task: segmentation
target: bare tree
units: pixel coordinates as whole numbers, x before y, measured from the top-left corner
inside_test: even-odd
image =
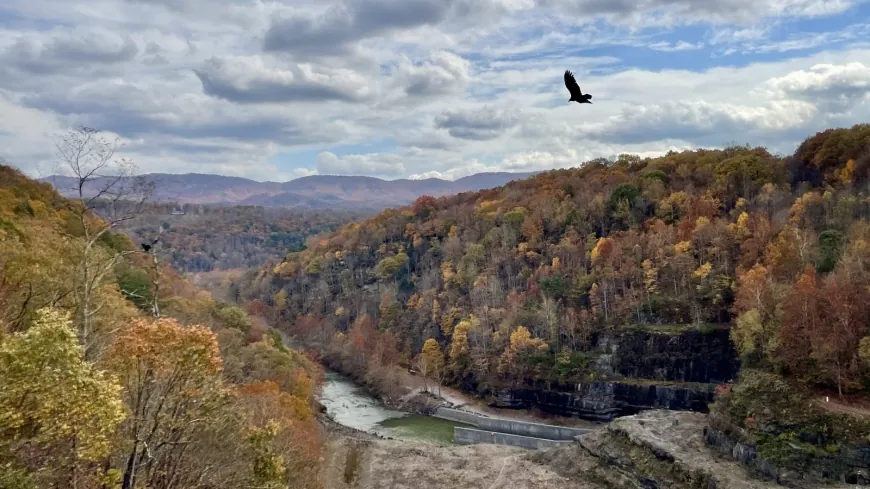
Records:
[[[142,244],[143,251],[150,254],[152,259],[152,280],[153,290],[152,305],[151,303],[153,317],[158,318],[160,317],[159,303],[160,285],[160,269],[159,258],[156,251],[156,246],[164,229],[161,225],[158,229],[158,235],[152,240],[150,244]]]
[[[119,141],[104,138],[97,129],[82,127],[59,137],[56,146],[59,163],[67,167],[73,176],[76,203],[71,210],[78,228],[71,231],[83,240],[75,280],[75,291],[77,299],[77,323],[86,358],[92,359],[96,353],[95,317],[104,306],[97,298],[99,289],[106,283],[119,259],[137,251],[112,249],[106,254],[107,247],[98,245],[108,232],[140,213],[153,193],[153,182],[147,182],[142,176],[135,176],[136,165],[128,159],[114,159]],[[97,205],[107,201],[109,205],[108,213],[101,219],[94,210]]]

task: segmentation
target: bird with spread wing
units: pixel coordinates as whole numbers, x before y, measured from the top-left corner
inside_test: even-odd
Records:
[[[579,103],[587,103],[591,104],[592,95],[588,94],[583,94],[571,71],[566,70],[564,76],[565,84],[571,96],[568,102],[573,101]]]

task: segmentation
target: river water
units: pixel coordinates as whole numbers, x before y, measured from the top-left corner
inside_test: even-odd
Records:
[[[320,395],[320,401],[326,408],[328,414],[338,423],[351,428],[398,439],[421,441],[426,441],[443,445],[453,443],[453,427],[458,426],[466,427],[470,426],[424,415],[412,414],[386,408],[380,401],[371,396],[350,379],[335,372],[327,371]]]

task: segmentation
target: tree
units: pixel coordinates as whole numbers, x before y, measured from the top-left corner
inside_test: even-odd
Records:
[[[867,296],[860,291],[856,285],[841,277],[829,277],[823,289],[828,316],[811,340],[813,344],[813,357],[819,365],[828,381],[836,385],[841,397],[845,389],[851,389],[857,386],[857,373],[855,361],[858,351],[860,341],[867,333],[866,309]]]
[[[235,328],[247,334],[250,330],[252,325],[251,320],[247,313],[239,307],[228,305],[219,309],[216,314],[217,319],[227,328]]]
[[[376,276],[383,281],[393,280],[400,270],[408,264],[408,256],[404,253],[399,253],[392,257],[388,257],[381,260],[378,264],[375,270]]]
[[[217,409],[226,402],[226,395],[221,384],[222,361],[215,335],[205,326],[183,326],[172,318],[138,319],[118,335],[110,348],[109,363],[120,375],[124,391],[124,399],[130,409],[130,416],[124,424],[122,432],[130,445],[126,452],[122,489],[132,489],[141,483],[151,487],[170,487],[166,477],[179,477],[175,472],[181,469],[176,462],[184,454],[190,455],[197,437]],[[188,476],[195,478],[202,475],[195,466],[183,468],[194,473]]]
[[[449,355],[453,370],[460,375],[464,374],[468,368],[470,360],[469,341],[469,332],[479,327],[480,322],[474,315],[470,315],[468,318],[459,322],[454,329],[453,332]]]
[[[826,230],[819,234],[818,239],[821,255],[821,259],[817,269],[821,273],[826,273],[834,270],[843,248],[844,242],[844,238],[843,234],[835,230]]]
[[[73,281],[75,273],[74,255],[77,247],[74,241],[61,236],[44,223],[30,222],[13,226],[14,232],[3,233],[2,229],[5,225],[0,225],[0,331],[20,331],[28,327],[37,310],[44,307],[63,307],[72,304]]]
[[[75,226],[68,232],[82,239],[81,247],[78,252],[75,293],[78,300],[77,321],[86,358],[91,359],[97,355],[97,343],[95,327],[95,317],[104,306],[97,300],[98,292],[111,278],[111,273],[120,258],[135,251],[115,249],[99,245],[106,239],[108,232],[138,214],[153,192],[153,184],[145,181],[143,177],[133,178],[135,166],[129,159],[114,160],[118,140],[110,141],[99,135],[99,130],[83,127],[59,137],[56,146],[59,161],[73,173],[77,205],[70,206]],[[102,220],[93,210],[103,200],[108,200],[111,213]],[[125,201],[131,201],[133,205],[118,205]],[[125,210],[116,213],[118,206]]]
[[[322,444],[318,437],[318,427],[309,400],[311,391],[294,394],[282,391],[274,380],[249,383],[240,389],[239,406],[245,416],[246,448],[250,457],[250,474],[248,478],[249,487],[277,489],[290,487],[302,489],[321,489],[318,478],[320,469],[318,461],[322,454]]]
[[[770,164],[757,155],[748,155],[744,154],[732,157],[723,161],[717,165],[715,172],[717,183],[721,186],[726,199],[732,202],[739,197],[749,199],[757,192],[759,188],[773,178],[773,172]]]
[[[0,456],[5,452],[17,458],[35,474],[44,474],[60,485],[73,488],[81,486],[89,476],[96,477],[93,464],[89,475],[83,472],[89,463],[97,462],[109,454],[113,435],[124,418],[124,412],[118,380],[87,363],[68,315],[54,309],[41,309],[33,326],[26,331],[15,333],[0,340],[0,421]]]
[[[825,320],[822,316],[822,298],[820,293],[817,274],[811,266],[807,265],[804,271],[783,299],[783,325],[779,332],[779,341],[777,357],[784,361],[795,374],[807,375],[815,366],[806,364],[812,359],[812,345],[819,333],[821,323]]]
[[[439,389],[438,394],[440,397],[440,385],[443,378],[445,362],[443,353],[437,341],[433,338],[429,338],[424,343],[417,363],[421,372],[425,378],[433,377],[437,384]]]
[[[535,358],[545,353],[549,347],[544,341],[538,338],[533,338],[527,328],[523,326],[519,326],[510,336],[510,342],[508,347],[502,355],[500,366],[500,370],[504,373],[511,373],[513,381],[526,382],[533,369],[533,363]]]

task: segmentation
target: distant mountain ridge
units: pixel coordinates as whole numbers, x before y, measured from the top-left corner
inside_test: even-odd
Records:
[[[268,207],[335,208],[368,208],[377,209],[408,204],[421,195],[439,196],[503,186],[511,181],[524,179],[536,173],[487,172],[475,174],[452,181],[434,178],[415,180],[406,179],[388,180],[364,176],[348,176],[320,175],[304,177],[285,182],[258,182],[247,178],[195,173],[181,174],[153,173],[142,175],[156,184],[155,201],[197,204],[252,205]],[[75,196],[75,179],[68,176],[52,175],[39,180],[51,184],[63,195],[68,197]],[[92,196],[104,181],[97,178],[85,190]]]

